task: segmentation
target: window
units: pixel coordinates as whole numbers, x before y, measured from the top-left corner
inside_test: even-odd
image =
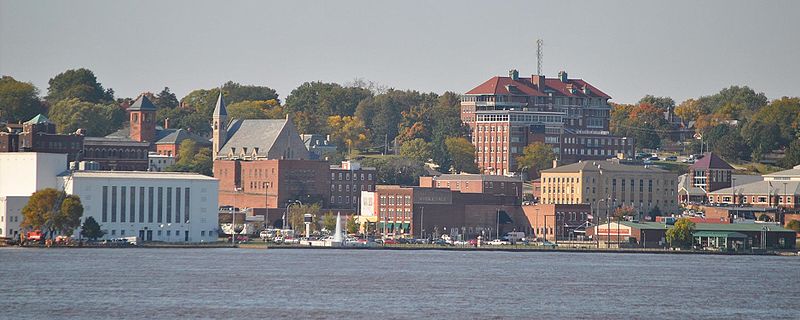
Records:
[[[117,188],[116,186],[112,186],[111,193],[111,222],[116,222],[117,206]]]
[[[153,223],[154,209],[154,187],[148,187],[148,223]]]
[[[107,222],[108,198],[108,186],[103,186],[102,197],[102,222]]]
[[[171,224],[172,220],[172,188],[167,186],[166,191],[167,191],[166,196],[166,222]],[[179,220],[180,219],[176,219],[176,224]]]
[[[206,232],[205,231],[201,231],[201,236],[203,236],[204,237]]]
[[[127,206],[126,202],[127,194],[126,186],[122,186],[121,189],[120,199],[121,203],[120,220],[120,222],[126,222],[126,212]]]
[[[157,206],[158,204],[157,211],[157,222],[159,223],[163,222],[163,187],[158,187],[158,199]]]

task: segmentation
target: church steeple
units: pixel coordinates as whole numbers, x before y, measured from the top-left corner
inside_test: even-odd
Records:
[[[227,112],[222,92],[222,88],[220,86],[220,91],[212,117],[212,144],[213,158],[216,159],[221,148],[227,140]]]

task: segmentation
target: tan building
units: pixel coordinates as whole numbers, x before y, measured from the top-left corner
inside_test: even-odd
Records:
[[[666,170],[652,167],[622,164],[615,160],[606,161],[585,161],[541,171],[541,204],[589,204],[601,217],[605,217],[605,209],[612,213],[615,208],[625,205],[634,207],[642,218],[646,216],[656,208],[663,214],[678,212],[677,191],[677,174]]]

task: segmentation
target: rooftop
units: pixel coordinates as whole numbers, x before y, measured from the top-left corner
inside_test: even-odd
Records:
[[[767,194],[774,195],[782,195],[786,194],[791,195],[796,195],[800,194],[800,181],[794,180],[780,181],[767,180],[763,181],[759,181],[743,184],[737,184],[729,188],[720,189],[709,193],[709,194],[720,195],[729,195],[734,193],[738,195],[762,195],[766,196]]]
[[[217,179],[196,173],[180,172],[161,172],[139,171],[73,171],[73,178],[100,178],[123,179],[169,179],[192,180],[217,180]]]
[[[777,225],[757,223],[733,223],[729,224],[721,223],[695,223],[695,231],[710,231],[733,232],[760,232],[765,227],[772,232],[795,232]],[[623,221],[619,224],[642,230],[666,230],[670,226],[660,222],[637,222]]]
[[[586,172],[593,172],[606,171],[615,172],[638,173],[666,173],[670,171],[658,168],[635,165],[630,165],[622,164],[612,161],[604,161],[600,160],[598,161],[582,161],[545,170],[542,170],[542,173],[563,173]]]
[[[156,108],[154,104],[144,95],[142,95],[126,110],[131,111],[156,111]]]
[[[700,159],[690,166],[690,169],[714,169],[729,170],[733,170],[733,167],[726,162],[715,154],[711,153],[705,153],[703,158]]]
[[[38,115],[29,120],[23,123],[26,124],[35,124],[48,123],[52,123],[47,117],[41,114],[38,114]]]
[[[433,177],[433,180],[449,180],[470,181],[474,181],[478,180],[482,181],[503,182],[522,182],[521,177],[510,177],[499,175],[468,174],[441,174],[443,175]]]
[[[468,95],[515,95],[538,96],[549,96],[549,92],[556,96],[579,97],[597,97],[610,99],[611,97],[585,81],[581,79],[568,79],[564,82],[557,78],[545,78],[544,87],[540,88],[534,82],[535,75],[529,78],[520,77],[515,80],[510,77],[495,76],[476,87],[465,93]],[[516,92],[510,92],[508,88],[515,88],[511,90]],[[588,89],[588,94],[585,93],[584,88]]]

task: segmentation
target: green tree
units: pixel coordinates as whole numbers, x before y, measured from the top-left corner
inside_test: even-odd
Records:
[[[431,144],[420,138],[418,138],[405,142],[400,148],[400,155],[410,159],[424,162],[431,158]]]
[[[192,172],[202,174],[208,176],[213,176],[213,162],[211,148],[198,148],[197,143],[190,139],[186,139],[181,142],[176,163],[165,168],[165,171],[176,172]]]
[[[518,170],[528,173],[529,177],[534,178],[539,176],[541,170],[552,167],[552,161],[557,157],[553,151],[552,148],[541,142],[535,142],[529,145],[524,148],[522,154],[516,158]]]
[[[638,104],[640,105],[644,104],[648,104],[653,106],[657,108],[661,111],[674,110],[675,108],[675,102],[672,98],[668,97],[657,97],[648,94],[639,100]]]
[[[786,224],[786,228],[795,231],[796,233],[800,233],[800,221],[794,219],[792,220]]]
[[[800,138],[790,143],[786,150],[784,158],[779,161],[779,165],[783,167],[788,169],[800,164]]]
[[[59,230],[63,234],[69,234],[80,225],[80,218],[84,212],[79,197],[72,195],[67,196],[64,192],[51,188],[46,188],[33,193],[22,210],[23,220],[20,225],[24,228],[28,228],[46,230],[51,237]]]
[[[432,93],[425,94],[414,91],[404,91],[391,89],[386,92],[363,100],[359,103],[354,114],[365,122],[366,127],[370,128],[372,144],[376,146],[384,146],[386,143],[391,144],[398,136],[400,128],[399,124],[403,122],[403,112],[409,111],[415,107],[423,107],[431,106],[437,103],[438,94]]]
[[[58,101],[50,108],[49,115],[50,120],[56,124],[57,131],[61,133],[70,133],[75,131],[80,128],[86,129],[87,136],[104,136],[113,132],[119,129],[124,121],[126,113],[115,105],[109,104],[99,104],[82,101],[76,98],[71,98]]]
[[[176,124],[176,128],[190,129],[199,134],[205,134],[211,131],[209,123],[220,91],[219,87],[210,89],[200,89],[194,90],[181,99],[181,103],[182,107],[177,109],[185,109],[187,112],[181,112],[173,115],[169,118]],[[266,101],[273,100],[278,101],[278,96],[274,89],[265,86],[243,85],[228,80],[222,87],[223,96],[228,106],[244,101]],[[159,118],[164,119],[162,114]]]
[[[81,228],[81,236],[93,241],[104,236],[105,232],[101,230],[101,226],[98,223],[94,218],[90,216],[84,222]]]
[[[732,160],[750,160],[751,150],[745,142],[740,133],[734,126],[726,124],[720,124],[709,128],[703,136],[703,138],[708,144],[713,152],[725,159]]]
[[[38,96],[38,89],[30,83],[20,82],[9,76],[2,76],[0,79],[0,122],[6,121],[12,123],[29,120],[39,114],[47,114],[45,106]]]
[[[281,119],[285,117],[282,106],[278,105],[277,100],[260,101],[252,101],[248,100],[234,103],[227,106],[227,108],[229,119]]]
[[[179,106],[179,102],[175,94],[171,92],[169,88],[165,87],[162,91],[155,96],[154,103],[158,109],[173,109]]]
[[[331,231],[335,231],[336,221],[336,216],[334,216],[332,212],[329,211],[323,216],[322,221],[322,227],[327,230]]]
[[[294,120],[296,126],[301,133],[328,133],[326,125],[330,116],[353,116],[358,105],[362,100],[372,97],[372,93],[367,89],[356,87],[344,87],[336,83],[306,82],[293,90],[287,97],[285,105],[286,112],[295,115]]]
[[[289,211],[289,215],[287,218],[289,225],[293,230],[298,231],[305,231],[304,216],[305,214],[309,214],[314,217],[318,217],[320,213],[321,209],[321,205],[317,203],[311,203],[313,204],[292,205]]]
[[[448,152],[452,159],[453,166],[453,171],[457,173],[464,172],[473,173],[477,173],[478,169],[475,163],[475,148],[467,139],[459,137],[450,137],[445,140],[445,145]],[[440,168],[445,170],[448,168]]]
[[[726,104],[741,105],[747,110],[753,111],[767,104],[768,100],[764,93],[757,93],[752,89],[746,86],[742,87],[736,86],[731,86],[731,87],[723,89],[716,94],[709,96],[705,96],[698,99],[697,98],[698,108],[707,114],[716,112],[719,109]]]
[[[695,229],[695,223],[691,222],[688,218],[681,218],[676,221],[673,227],[668,229],[666,232],[666,239],[670,246],[674,248],[689,248],[693,243],[693,237],[692,235]]]
[[[402,185],[411,186],[419,185],[419,177],[425,175],[424,165],[422,162],[395,156],[385,156],[383,157],[375,157],[365,158],[362,162],[363,166],[376,167],[376,181],[380,184]]]
[[[78,69],[71,69],[57,75],[49,80],[48,94],[46,98],[51,104],[61,100],[74,98],[82,101],[94,103],[110,103],[114,101],[113,92],[111,89],[105,90],[102,85],[98,82],[93,72],[84,68]]]
[[[359,226],[355,218],[355,215],[352,215],[347,218],[346,223],[346,230],[348,234],[354,234],[358,233],[359,229]]]

